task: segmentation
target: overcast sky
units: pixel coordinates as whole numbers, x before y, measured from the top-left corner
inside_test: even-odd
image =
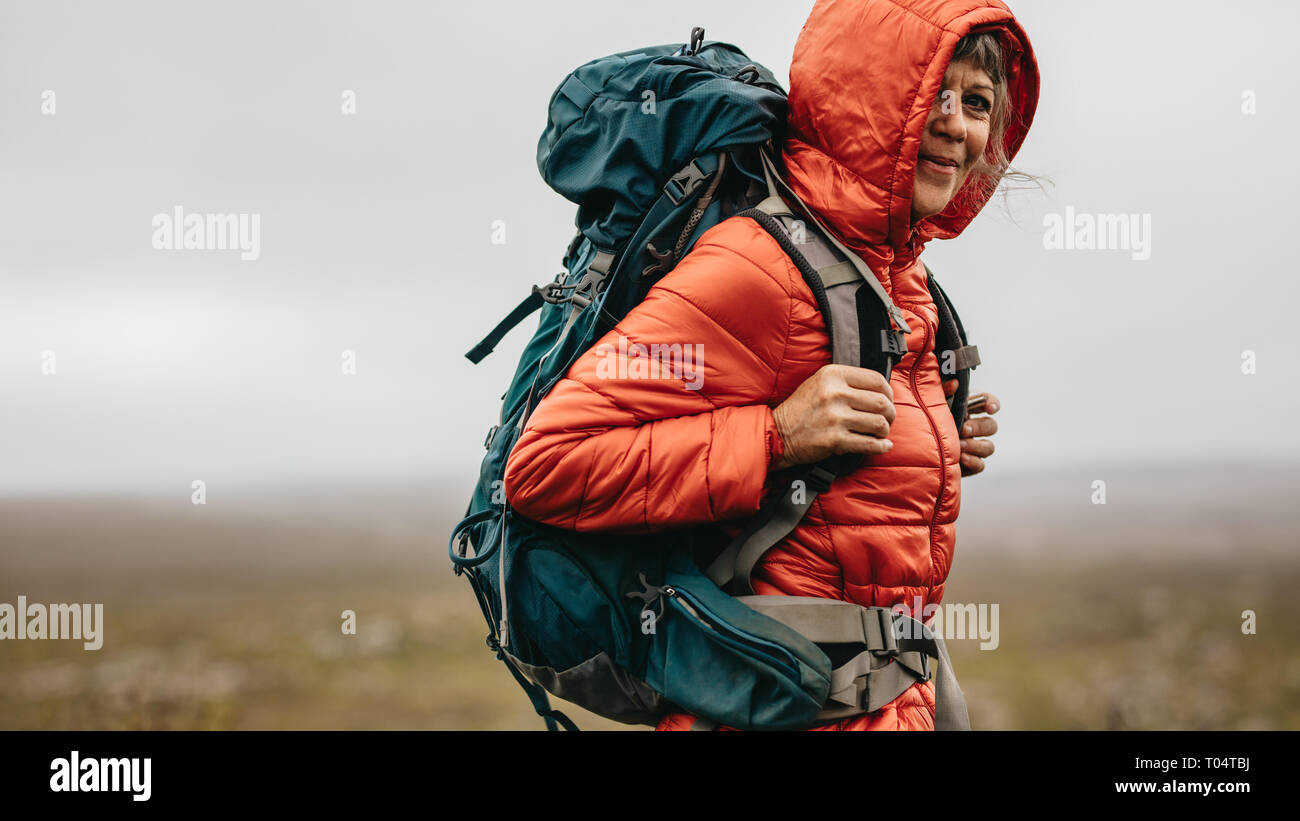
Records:
[[[471,482],[502,393],[534,319],[475,367],[461,355],[536,283],[551,279],[571,234],[573,206],[543,185],[534,163],[548,98],[569,69],[606,53],[685,39],[692,25],[739,45],[783,79],[809,0],[663,0],[654,4],[597,0],[532,3],[4,3],[0,16],[0,493],[134,489],[167,494],[193,481],[328,480],[440,475]],[[994,202],[958,240],[931,243],[924,256],[958,307],[983,358],[974,387],[995,391],[1004,402],[991,470],[1013,472],[1068,465],[1221,460],[1294,462],[1300,453],[1293,317],[1300,303],[1293,212],[1297,182],[1297,6],[1287,2],[1183,3],[1023,0],[1012,4],[1036,48],[1043,81],[1037,120],[1015,165],[1053,180],[1046,193],[1014,193],[1009,213]],[[178,206],[187,212],[260,214],[260,257],[242,262],[238,251],[155,250],[153,218]],[[1044,215],[1076,212],[1150,215],[1151,252],[1045,249]],[[492,221],[505,220],[507,244],[491,244]],[[343,351],[355,351],[356,375],[341,373]],[[1241,373],[1246,349],[1257,355],[1257,374]],[[355,92],[356,114],[341,113],[344,91]],[[1253,92],[1255,114],[1243,113],[1244,93]]]

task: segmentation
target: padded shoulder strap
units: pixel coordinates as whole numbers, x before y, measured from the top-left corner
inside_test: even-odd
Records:
[[[959,388],[947,399],[956,424],[959,430],[966,420],[969,394],[970,372],[981,363],[977,346],[967,344],[965,329],[945,293],[926,265],[927,285],[939,316],[939,324],[935,350],[940,365],[941,375],[944,379],[957,378]]]
[[[911,331],[883,286],[862,260],[841,244],[809,214],[816,231],[801,225],[778,189],[796,203],[798,198],[776,175],[769,156],[762,153],[770,196],[742,215],[752,217],[778,242],[809,284],[821,310],[831,344],[832,362],[877,370],[888,380],[896,360],[906,351],[905,333]],[[827,489],[834,478],[852,473],[864,460],[859,454],[843,454],[795,469],[786,487],[766,500],[744,530],[729,543],[705,571],[718,587],[742,594],[752,593],[751,574],[765,553],[792,533],[819,495]]]

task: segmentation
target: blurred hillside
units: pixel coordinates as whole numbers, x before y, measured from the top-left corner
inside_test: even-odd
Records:
[[[446,537],[469,492],[462,484],[423,480],[388,486],[217,489],[204,507],[191,505],[187,488],[174,499],[21,497],[0,498],[0,601],[103,602],[106,625],[104,648],[93,653],[67,641],[0,641],[0,729],[287,728],[538,729],[542,726],[513,680],[482,643],[486,630],[465,582],[451,574],[445,555]],[[982,476],[965,481],[955,564],[945,600],[999,604],[1000,646],[983,652],[976,641],[952,641],[949,646],[977,728],[1300,729],[1300,515],[1296,503],[1300,468],[1217,465],[1192,474],[1155,468],[1113,476],[1063,475]],[[622,728],[574,708],[571,713],[583,728]],[[358,635],[341,635],[340,612],[356,611]],[[1257,614],[1258,635],[1241,635],[1241,612]],[[1106,505],[1091,504],[1093,479],[1106,480]]]

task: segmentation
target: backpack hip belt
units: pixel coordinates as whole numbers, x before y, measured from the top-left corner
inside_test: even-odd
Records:
[[[866,648],[832,671],[830,691],[826,707],[817,715],[818,722],[827,722],[875,711],[891,702],[917,682],[934,681],[936,693],[935,730],[969,730],[969,721],[963,695],[954,676],[943,637],[919,620],[883,607],[865,607],[849,602],[819,598],[772,595],[737,596],[739,602],[782,623],[820,645],[860,646]]]

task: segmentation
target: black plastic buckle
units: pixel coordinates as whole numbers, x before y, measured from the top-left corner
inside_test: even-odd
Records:
[[[485,450],[490,450],[491,445],[499,429],[499,425],[494,424],[489,430],[485,438],[484,443]]]
[[[665,186],[663,190],[674,206],[678,205],[702,186],[708,177],[693,159],[688,165],[672,177]],[[676,192],[675,188],[680,189],[680,193]]]
[[[907,352],[906,340],[905,335],[902,331],[895,329],[881,329],[881,340],[882,350],[886,353],[901,357]]]
[[[572,289],[577,286],[569,285],[564,285],[557,281],[549,283],[544,286],[532,285],[532,293],[540,295],[545,302],[552,304],[558,304],[569,301],[569,297],[563,295],[564,291]]]
[[[608,275],[597,270],[593,267],[589,267],[580,281],[576,284],[574,293],[569,299],[578,303],[580,307],[584,307],[595,299]]]

